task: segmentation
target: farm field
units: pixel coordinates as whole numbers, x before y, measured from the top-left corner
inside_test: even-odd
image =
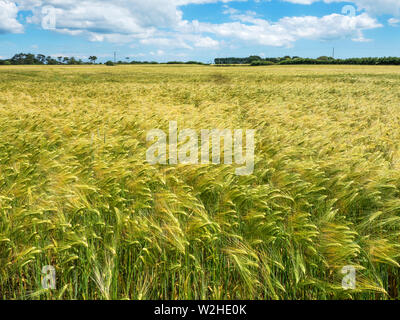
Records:
[[[320,66],[221,67],[171,66],[44,66],[0,67],[0,299],[283,299],[399,299],[400,289],[400,67]],[[248,176],[235,176],[235,167],[227,165],[151,165],[146,162],[146,151],[150,145],[146,140],[147,131],[158,128],[168,133],[169,121],[177,121],[180,129],[256,129],[254,173]],[[56,290],[47,290],[42,288],[43,266],[54,266],[56,275]],[[356,270],[356,289],[344,290],[342,268],[350,266]]]

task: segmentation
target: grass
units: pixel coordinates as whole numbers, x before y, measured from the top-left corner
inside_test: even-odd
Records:
[[[400,69],[395,67],[323,66],[282,66],[229,68],[201,66],[31,67],[0,67],[0,299],[386,299],[399,298],[400,226]],[[255,174],[245,177],[236,176],[231,166],[151,166],[145,162],[147,130],[158,128],[167,131],[169,121],[178,121],[179,128],[206,129],[210,128],[257,129]],[[41,270],[44,265],[54,265],[57,275],[57,290],[43,290],[41,286]],[[343,290],[341,268],[349,265],[357,268],[357,289]]]

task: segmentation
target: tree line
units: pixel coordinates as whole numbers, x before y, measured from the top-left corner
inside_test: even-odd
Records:
[[[227,58],[215,58],[215,65],[250,65],[254,66],[273,65],[332,65],[336,64],[349,65],[400,65],[400,57],[371,57],[359,58],[335,59],[331,57],[323,56],[316,58],[304,58],[296,56],[289,56],[265,58],[255,55],[244,58],[237,58],[233,57]],[[0,65],[73,65],[96,64],[97,56],[91,56],[85,61],[72,57],[65,57],[61,56],[57,57],[47,56],[42,54],[20,53],[14,55],[11,59],[0,60]],[[161,63],[154,61],[131,61],[128,56],[124,61],[107,61],[105,65],[124,64],[187,64],[208,65],[202,62],[192,61],[183,62],[181,61],[172,61]]]
[[[0,60],[0,65],[74,65],[95,64],[98,59],[98,56],[91,56],[85,61],[78,59],[74,57],[65,57],[61,56],[57,57],[47,56],[42,54],[22,53],[17,53],[12,58],[4,60]],[[159,62],[153,61],[130,61],[130,57],[126,57],[124,61],[115,61],[117,62],[109,61],[105,62],[106,65],[123,64],[159,64]],[[202,62],[192,61],[185,62],[175,61],[171,61],[164,64],[198,64],[202,65]]]
[[[283,65],[296,64],[330,64],[335,65],[333,64],[350,65],[400,65],[400,57],[366,57],[364,58],[359,58],[337,59],[332,58],[324,60],[322,59],[316,59],[302,58],[286,60],[278,62]]]
[[[98,57],[94,56],[90,56],[87,62],[85,62],[81,59],[77,59],[74,57],[66,57],[60,56],[56,58],[48,56],[42,54],[20,53],[15,55],[10,59],[0,60],[0,65],[57,65],[66,64],[70,65],[89,64],[95,63]]]
[[[215,65],[223,65],[248,64],[253,66],[272,65],[332,65],[336,64],[349,65],[400,65],[400,57],[372,57],[358,58],[336,59],[331,57],[323,56],[316,58],[304,58],[296,56],[292,57],[288,56],[275,58],[262,58],[258,56],[252,56],[245,58],[215,58]]]

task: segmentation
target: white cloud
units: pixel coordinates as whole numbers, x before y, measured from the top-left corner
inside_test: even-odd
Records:
[[[219,42],[209,37],[198,37],[193,39],[195,47],[202,48],[218,48],[219,44]]]
[[[388,19],[389,26],[390,25],[394,27],[396,27],[400,26],[400,19],[395,18],[392,18]]]
[[[224,5],[224,7],[223,14],[227,14],[231,15],[239,13],[239,10],[232,8],[226,5]]]
[[[343,2],[343,3],[347,2],[353,3],[357,6],[358,10],[364,10],[369,13],[374,14],[383,14],[400,15],[400,0],[354,0],[350,1],[342,0],[282,0],[284,1],[297,4],[309,5],[318,2],[322,1],[326,3]]]
[[[272,23],[264,19],[260,19],[245,15],[236,15],[235,18],[239,21],[217,24],[203,23],[196,21],[190,24],[186,24],[185,28],[187,32],[210,33],[223,37],[234,38],[245,41],[250,41],[261,45],[274,46],[290,46],[296,41],[301,39],[320,40],[326,40],[342,38],[350,38],[356,41],[365,41],[363,34],[363,30],[377,28],[382,26],[375,20],[365,13],[353,17],[336,14],[325,16],[320,18],[312,16],[298,17],[285,17],[276,22]]]
[[[0,34],[7,33],[22,33],[24,30],[23,26],[17,21],[18,9],[14,2],[13,2],[6,0],[0,0]]]
[[[48,13],[43,11],[44,6],[52,6],[56,21],[56,32],[72,35],[86,35],[90,41],[105,41],[121,43],[130,43],[137,41],[149,45],[173,46],[188,49],[195,47],[204,47],[217,46],[219,42],[209,37],[199,37],[195,35],[193,39],[189,39],[189,35],[184,36],[174,33],[175,28],[183,23],[182,12],[180,6],[188,4],[199,4],[217,2],[227,3],[233,0],[116,0],[112,1],[98,0],[15,0],[20,9],[32,11],[32,15],[27,19],[28,23],[40,24]]]
[[[158,51],[153,52],[155,51],[151,51],[150,54],[150,55],[155,56],[161,57],[165,55],[165,52],[162,50],[156,50]]]
[[[177,25],[182,21],[182,12],[179,8],[180,6],[193,3],[197,4],[217,2],[228,2],[232,0],[116,0],[110,1],[98,0],[16,0],[16,2],[21,8],[32,11],[33,15],[29,22],[35,23],[39,23],[46,14],[42,12],[42,8],[46,6],[51,6],[55,8],[57,28],[62,29],[66,29],[74,31],[78,30],[102,34],[109,34],[113,33],[142,35],[152,33],[161,28],[172,28]]]
[[[12,2],[8,0],[0,0],[0,33],[13,32],[23,32],[23,27],[17,20],[18,9],[31,11],[32,15],[26,20],[30,23],[40,24],[47,13],[43,11],[44,6],[53,6],[56,19],[56,32],[72,35],[85,35],[91,41],[106,41],[120,43],[139,44],[165,50],[172,48],[177,48],[189,50],[196,48],[217,49],[225,39],[234,39],[240,42],[251,42],[262,45],[271,46],[290,46],[300,39],[325,40],[347,38],[357,41],[369,41],[362,36],[364,30],[381,27],[377,20],[370,15],[374,13],[390,11],[395,13],[400,10],[400,0],[352,0],[359,9],[368,11],[357,15],[333,14],[321,17],[310,16],[294,17],[286,17],[276,21],[270,21],[261,18],[254,12],[242,13],[225,5],[223,13],[230,16],[231,22],[217,24],[183,20],[181,6],[189,4],[199,4],[221,2],[226,4],[235,0],[74,0],[16,0]],[[320,1],[328,3],[335,2],[344,2],[340,0],[283,0],[283,1],[305,5]]]

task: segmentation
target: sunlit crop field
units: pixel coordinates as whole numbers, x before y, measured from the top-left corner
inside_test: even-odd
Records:
[[[99,66],[67,67],[0,67],[0,299],[364,299],[397,299],[400,289],[400,67],[303,66],[252,67],[172,66]],[[237,176],[230,165],[202,165],[152,166],[146,162],[147,131],[157,128],[168,131],[169,121],[177,121],[180,129],[256,129],[255,172],[249,176]],[[56,290],[42,289],[43,266],[54,266],[56,274]],[[344,290],[342,268],[349,265],[356,269],[356,289]]]

